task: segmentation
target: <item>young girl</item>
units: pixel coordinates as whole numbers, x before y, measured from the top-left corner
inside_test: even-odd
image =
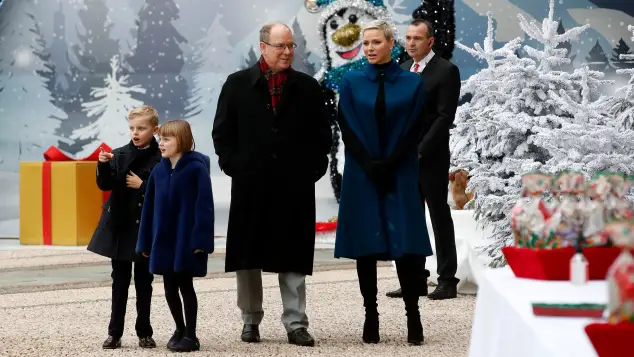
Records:
[[[193,277],[204,277],[207,273],[208,255],[214,251],[214,214],[213,199],[210,175],[210,158],[194,151],[194,140],[189,123],[183,119],[165,122],[159,129],[161,161],[152,172],[149,179],[143,207],[138,241],[136,251],[148,257],[150,261],[150,271],[155,274],[163,275],[165,294],[170,311],[176,324],[176,330],[166,346],[169,350],[180,352],[199,351],[200,345],[196,336],[197,300],[193,284]],[[182,295],[182,304],[178,292]],[[183,306],[185,317],[183,320]]]

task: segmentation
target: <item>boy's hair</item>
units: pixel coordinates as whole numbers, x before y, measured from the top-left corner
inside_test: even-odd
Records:
[[[161,125],[158,132],[158,136],[169,137],[175,137],[177,141],[177,150],[180,152],[189,152],[195,150],[195,143],[190,124],[185,120],[170,120]]]
[[[155,127],[159,125],[159,115],[157,111],[153,107],[149,105],[145,105],[134,108],[130,111],[128,115],[128,120],[138,117],[144,117],[148,118],[152,127]]]

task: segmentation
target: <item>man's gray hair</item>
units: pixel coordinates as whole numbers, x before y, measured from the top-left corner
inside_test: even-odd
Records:
[[[391,24],[390,25],[387,21],[381,20],[375,20],[370,22],[363,27],[363,32],[368,31],[366,30],[374,29],[382,31],[385,37],[388,41],[393,39],[395,38],[394,29]]]
[[[259,41],[261,42],[268,43],[270,39],[270,35],[272,28],[278,25],[280,25],[287,28],[292,34],[292,31],[290,27],[283,23],[279,22],[275,22],[273,23],[265,24],[265,25],[261,27],[259,34],[260,38]]]

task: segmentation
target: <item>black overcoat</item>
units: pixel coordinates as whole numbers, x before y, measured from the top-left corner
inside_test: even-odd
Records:
[[[140,150],[131,142],[127,145],[112,151],[114,156],[109,163],[98,163],[96,180],[99,188],[104,191],[112,191],[108,200],[104,205],[100,220],[87,249],[97,254],[117,260],[134,261],[140,258],[135,252],[143,203],[146,189],[146,183],[153,168],[161,161],[161,155],[157,142],[153,139],[148,148]],[[128,188],[126,184],[126,176],[131,170],[144,181],[139,189]]]
[[[331,132],[325,109],[325,103],[319,83],[313,78],[303,73],[289,69],[276,115],[272,109],[268,86],[257,63],[253,67],[231,74],[223,85],[219,98],[212,136],[220,167],[227,175],[232,177],[231,198],[226,251],[226,272],[247,269],[261,269],[267,272],[294,272],[307,275],[312,274],[315,238],[315,184],[327,171],[329,153],[332,143]]]

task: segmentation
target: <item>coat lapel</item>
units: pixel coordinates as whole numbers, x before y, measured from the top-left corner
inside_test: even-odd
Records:
[[[431,67],[432,68],[435,66],[437,59],[438,54],[434,54],[434,55],[429,62],[428,62],[423,70],[422,72],[421,70],[421,75],[424,76],[430,75],[433,71],[434,70],[429,68]]]

